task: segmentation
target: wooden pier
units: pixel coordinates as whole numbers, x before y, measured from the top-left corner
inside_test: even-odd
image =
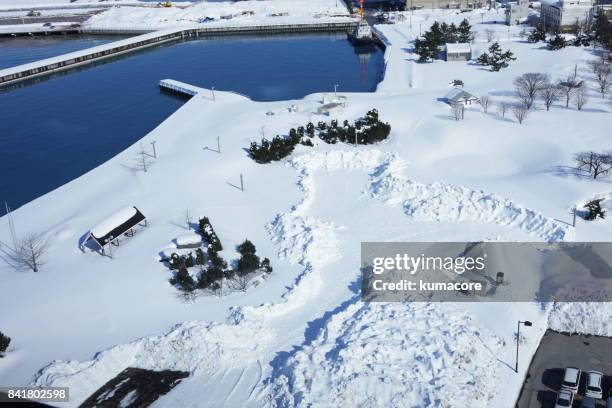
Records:
[[[134,37],[91,48],[6,69],[0,71],[0,87],[17,82],[86,64],[102,59],[119,55],[147,47],[178,40],[203,37],[256,34],[283,34],[317,32],[350,32],[356,25],[358,20],[347,19],[340,21],[331,21],[319,23],[312,23],[275,25],[209,26],[196,26],[183,28],[169,29],[145,33],[145,29],[136,27],[132,28],[100,29],[82,28],[79,32],[93,34],[141,34]]]
[[[164,79],[159,82],[159,87],[167,91],[179,94],[190,97],[194,96],[205,89],[188,84],[178,81],[170,79]]]

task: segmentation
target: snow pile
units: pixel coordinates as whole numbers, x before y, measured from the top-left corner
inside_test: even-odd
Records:
[[[274,383],[271,405],[285,407],[328,406],[397,407],[414,406],[415,401],[420,401],[419,406],[436,407],[486,407],[497,392],[495,388],[498,366],[496,353],[501,344],[495,337],[478,330],[474,321],[454,305],[417,303],[364,303],[357,302],[332,317],[316,339],[293,354]]]
[[[205,23],[205,27],[220,25],[253,25],[266,24],[309,23],[323,22],[330,18],[350,18],[347,10],[341,1],[328,0],[247,0],[238,2],[203,1],[188,7],[156,8],[128,7],[114,8],[90,18],[86,23],[87,27],[99,29],[104,28],[136,27],[157,29],[170,27],[193,26],[206,18],[215,19]]]
[[[249,323],[238,325],[233,325],[214,323],[187,322],[178,325],[163,335],[145,338],[123,345],[119,345],[95,355],[93,360],[84,362],[68,361],[56,361],[41,370],[32,385],[43,386],[70,387],[71,393],[71,406],[78,404],[121,371],[128,367],[133,367],[154,370],[162,370],[166,369],[188,371],[196,375],[214,373],[223,368],[239,364],[246,364],[256,361],[257,357],[273,338],[273,334],[266,326]],[[250,336],[243,336],[248,332]]]
[[[549,242],[557,242],[571,239],[572,232],[568,225],[556,221],[514,202],[480,190],[474,190],[441,182],[436,182],[429,184],[424,184],[408,180],[402,173],[406,164],[398,157],[394,155],[386,158],[372,173],[372,181],[370,187],[370,195],[390,204],[396,204],[403,202],[405,213],[413,219],[421,221],[454,222],[453,221],[469,220],[519,228],[524,231],[538,236],[543,240]]]
[[[605,336],[612,336],[612,325],[609,324],[609,318],[612,313],[612,303],[606,302],[574,302],[570,303],[555,303],[551,309],[548,319],[549,328],[557,331]]]

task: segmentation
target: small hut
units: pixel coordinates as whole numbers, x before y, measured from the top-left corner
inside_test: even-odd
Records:
[[[82,251],[85,246],[93,247],[98,250],[103,254],[105,253],[105,248],[108,244],[119,246],[119,237],[124,236],[133,236],[137,226],[146,226],[147,222],[146,217],[134,206],[131,207],[125,207],[115,212],[100,222],[88,232],[81,244]]]
[[[468,61],[472,58],[472,54],[471,45],[468,43],[446,43],[445,46],[446,61]]]
[[[442,100],[452,106],[453,105],[461,104],[462,105],[471,105],[472,103],[476,103],[480,100],[477,97],[461,88],[453,88]]]

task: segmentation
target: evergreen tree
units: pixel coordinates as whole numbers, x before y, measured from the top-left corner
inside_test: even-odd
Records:
[[[201,248],[197,248],[195,252],[196,256],[195,259],[195,263],[198,265],[204,265],[205,262],[204,253]]]
[[[602,9],[596,15],[593,23],[592,30],[594,40],[598,42],[601,46],[608,50],[612,50],[612,24]]]
[[[0,357],[2,357],[4,352],[7,350],[12,339],[1,332],[0,333]]]
[[[261,271],[268,274],[272,272],[273,270],[272,265],[271,267],[270,260],[266,257],[262,259],[260,266]]]
[[[465,43],[471,42],[472,38],[473,38],[473,34],[471,30],[472,28],[468,20],[467,19],[463,19],[458,28],[458,34],[457,36],[458,42]]]
[[[592,201],[588,203],[584,206],[588,211],[588,212],[583,219],[591,221],[600,218],[604,219],[606,213],[601,207],[601,203],[602,199],[598,199]]]
[[[175,253],[172,253],[170,257],[169,266],[171,270],[178,270],[181,264],[181,260],[179,255]]]
[[[179,269],[170,280],[170,283],[176,287],[180,290],[186,292],[190,292],[196,289],[196,283],[191,276],[188,271],[184,264]]]
[[[546,40],[546,31],[544,26],[543,23],[539,23],[536,27],[530,34],[528,37],[527,41],[531,43],[535,43]]]
[[[237,272],[241,275],[245,275],[256,270],[260,268],[260,262],[259,258],[256,254],[256,249],[252,242],[247,239],[243,243],[239,245],[237,249],[241,256],[237,262]]]
[[[508,62],[516,59],[511,51],[502,51],[500,46],[498,42],[494,42],[489,48],[487,53],[485,53],[478,57],[477,62],[481,64],[490,66],[491,71],[498,71],[509,66]]]
[[[567,46],[565,39],[561,35],[557,34],[556,36],[550,39],[547,43],[547,48],[550,50],[558,50],[563,48]]]
[[[315,127],[313,123],[311,122],[309,122],[306,126],[306,134],[308,137],[313,138],[315,135]]]

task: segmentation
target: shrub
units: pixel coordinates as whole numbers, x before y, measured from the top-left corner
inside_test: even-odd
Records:
[[[585,220],[591,221],[600,218],[604,219],[606,212],[601,207],[601,203],[604,199],[599,199],[589,202],[583,207],[586,208],[588,212],[584,217]]]
[[[0,357],[2,357],[4,352],[7,350],[11,341],[11,338],[5,335],[4,333],[0,332]]]
[[[180,290],[184,292],[190,292],[196,289],[196,283],[193,279],[184,265],[182,265],[170,280],[171,284],[176,287]]]

